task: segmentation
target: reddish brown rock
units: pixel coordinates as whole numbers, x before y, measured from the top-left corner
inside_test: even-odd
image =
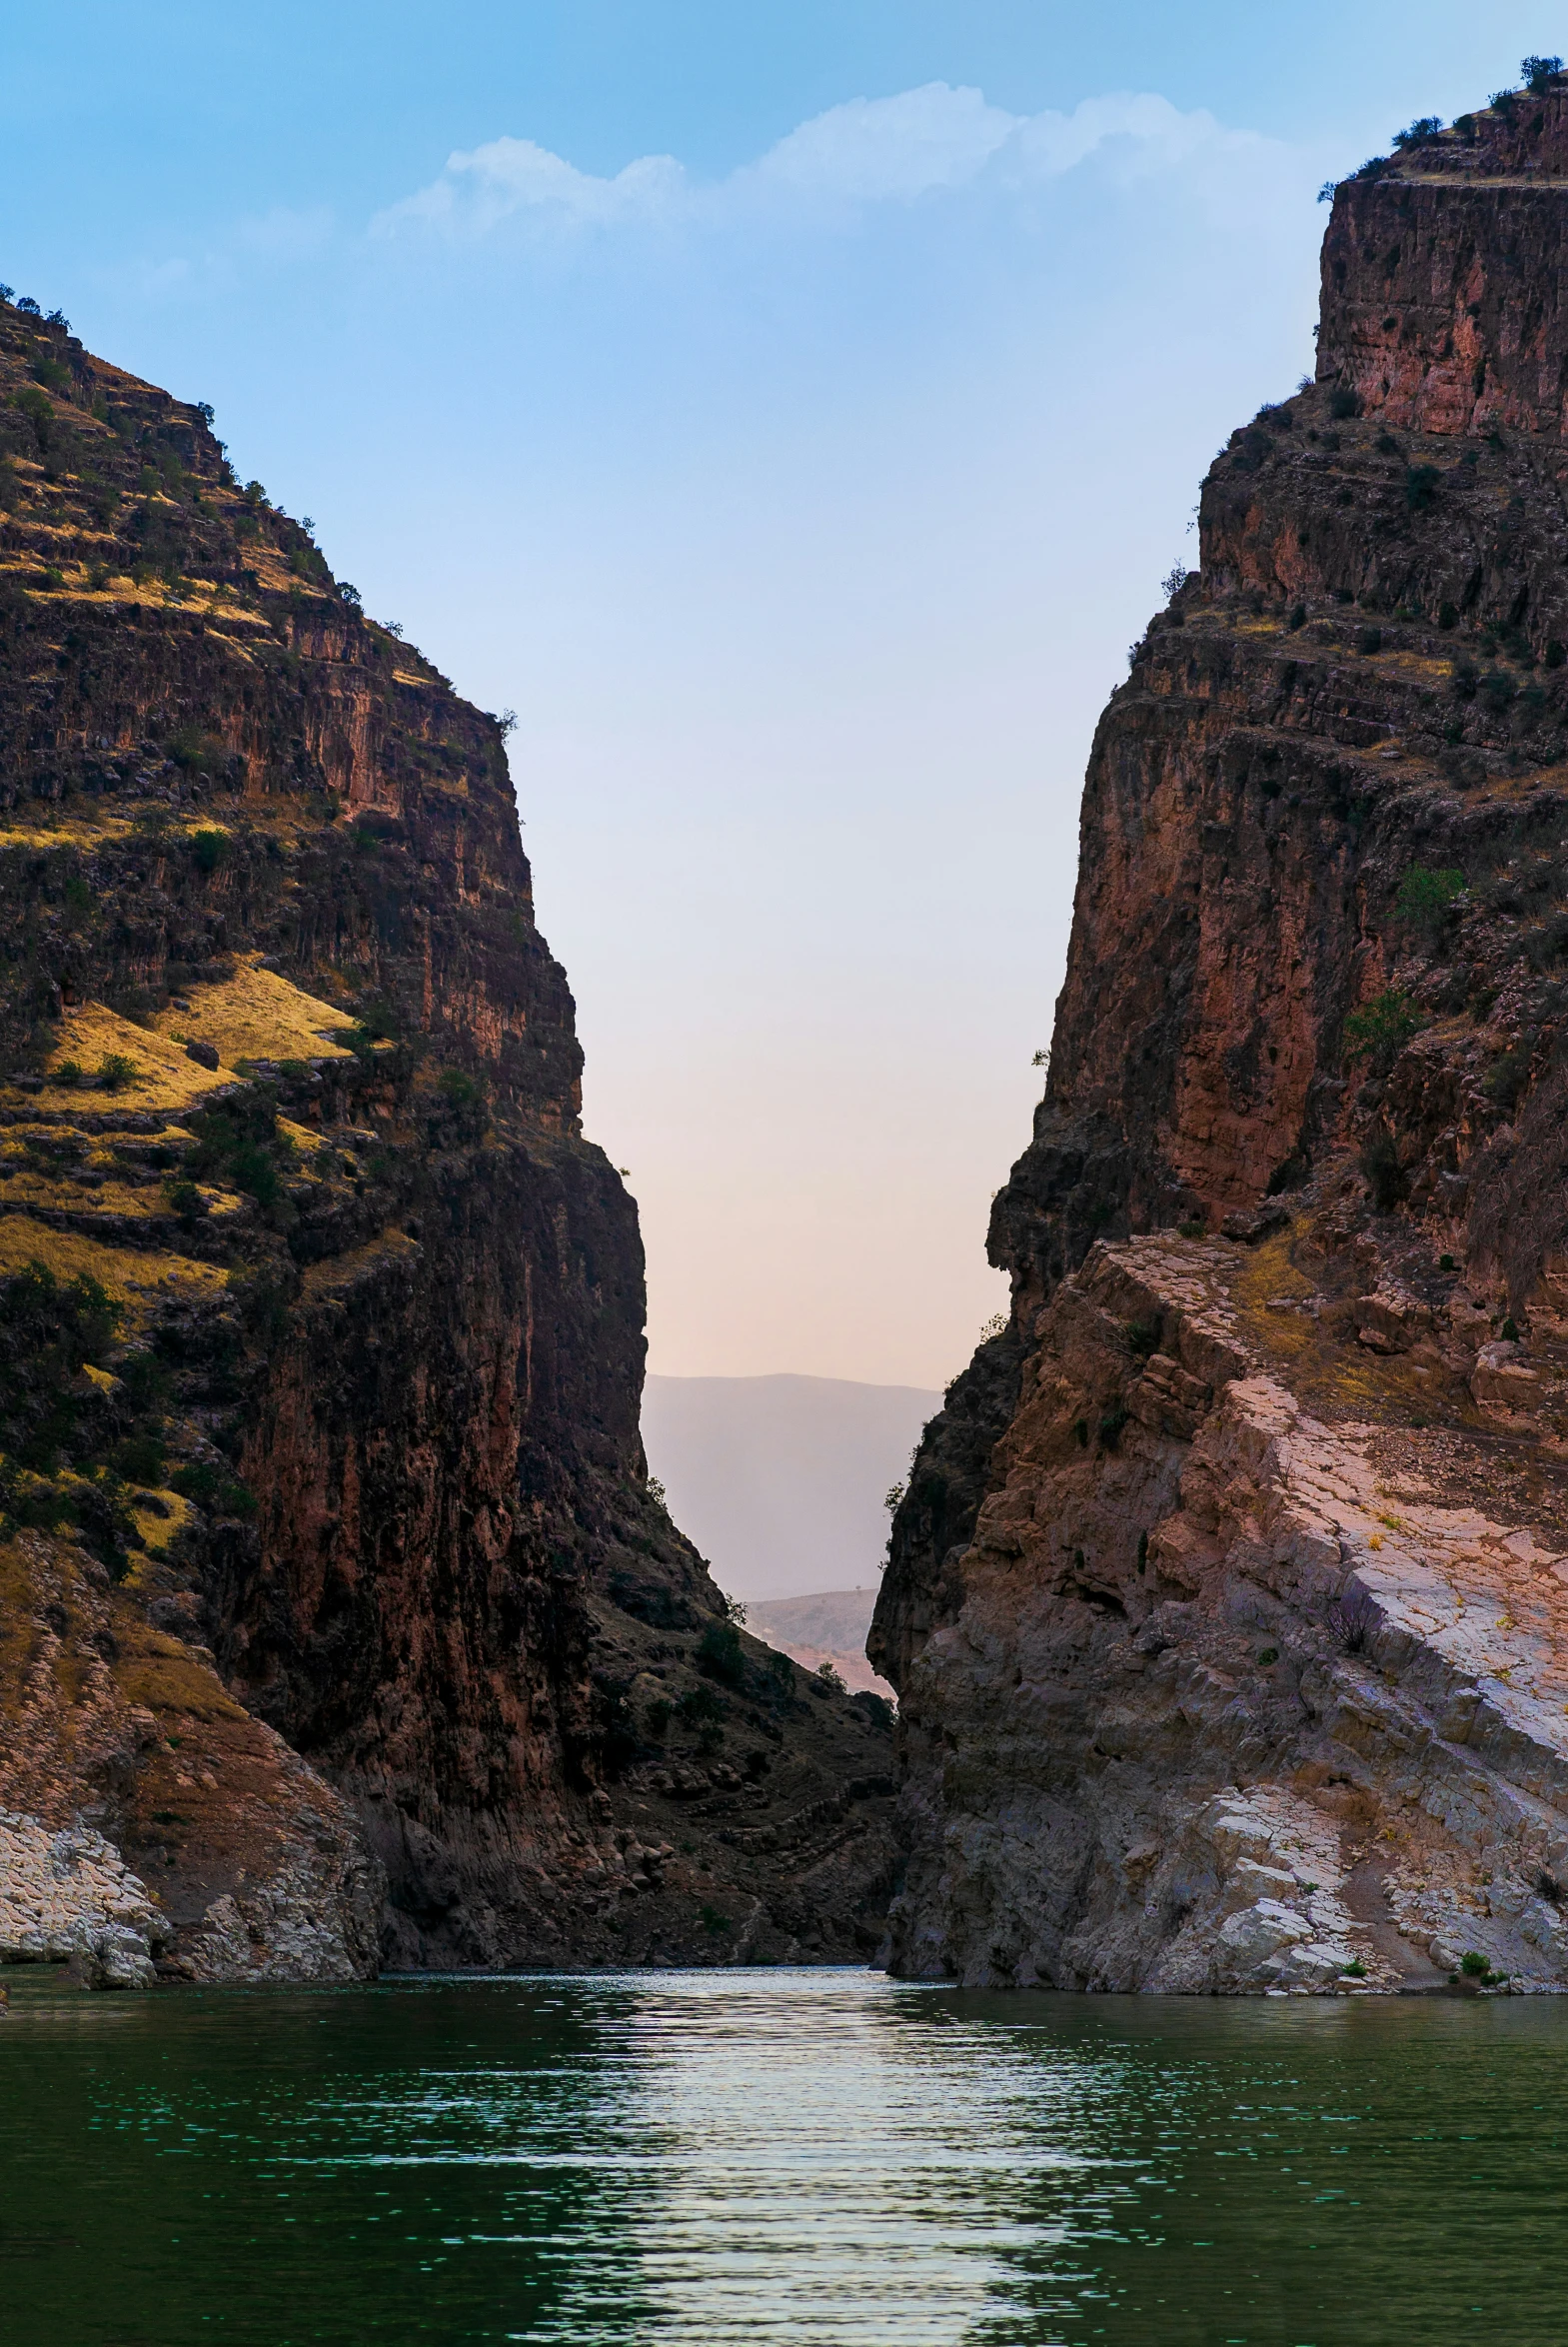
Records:
[[[1224,1925],[1232,1871],[1204,1821],[1227,1784],[1324,1807],[1324,1786],[1347,1787],[1343,1881],[1364,1883],[1385,1826],[1415,1874],[1441,1844],[1442,1778],[1482,1696],[1443,1695],[1436,1629],[1402,1622],[1403,1725],[1373,1719],[1365,1692],[1340,1694],[1333,1608],[1372,1600],[1356,1557],[1325,1551],[1323,1579],[1278,1584],[1298,1433],[1265,1432],[1240,1391],[1262,1370],[1315,1443],[1405,1464],[1419,1504],[1483,1516],[1503,1547],[1568,1553],[1563,1266],[1568,1246],[1568,455],[1562,253],[1568,229],[1568,84],[1560,78],[1363,169],[1337,190],[1325,242],[1317,376],[1233,434],[1202,485],[1199,569],[1152,622],[1098,726],[1086,777],[1072,934],[1043,1102],[990,1221],[989,1256],[1012,1277],[1012,1320],[955,1384],[915,1458],[868,1647],[901,1698],[908,1878],[889,1949],[900,1967],[1103,1985],[1260,1985],[1303,1915]],[[1482,1884],[1497,1835],[1496,1913],[1522,1914],[1553,1866],[1502,1820],[1539,1792],[1559,1836],[1562,1738],[1546,1707],[1532,1716],[1539,1752],[1505,1791],[1494,1743],[1447,1879]],[[1299,1675],[1323,1642],[1325,1704],[1278,1710],[1279,1678],[1232,1643],[1249,1620]],[[1160,1233],[1160,1277],[1105,1324],[1107,1267],[1138,1233]],[[1218,1342],[1191,1301],[1215,1282],[1246,1301],[1247,1343]],[[1556,1982],[1564,1951],[1534,1909],[1518,1964]],[[1531,1584],[1541,1637],[1561,1649],[1561,1578],[1543,1568]],[[1205,1973],[1181,1931],[1192,1914],[1231,1952]],[[1170,1864],[1164,1891],[1149,1894],[1153,1848]]]
[[[177,1918],[170,1963],[196,1973],[340,1974],[393,1962],[722,1961],[873,1947],[890,1878],[888,1721],[732,1632],[708,1569],[650,1492],[639,1432],[646,1290],[635,1207],[580,1121],[580,1056],[568,983],[537,929],[501,722],[469,706],[398,632],[369,621],[301,526],[233,474],[204,414],[88,355],[64,327],[0,304],[0,1345],[3,1528],[34,1540],[0,1597],[0,1805],[56,1824],[80,1811],[126,1850]],[[75,1295],[91,1337],[49,1334]],[[147,1640],[169,1663],[142,1687]]]

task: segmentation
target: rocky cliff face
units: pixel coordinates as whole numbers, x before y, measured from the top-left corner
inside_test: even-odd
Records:
[[[567,982],[536,929],[502,733],[394,632],[368,621],[302,527],[233,476],[207,416],[89,356],[60,321],[8,302],[0,311],[0,1793],[30,1867],[9,1883],[0,1849],[0,1956],[129,1928],[68,1836],[98,1833],[130,1871],[119,1907],[164,1917],[143,1955],[196,1976],[357,1977],[380,1961],[482,1963],[851,1952],[873,1940],[888,1873],[888,1723],[735,1631],[703,1563],[649,1490],[639,1435],[645,1281],[634,1205],[579,1122],[579,1055]],[[53,1906],[37,1889],[41,1847],[62,1851]]]
[[[1317,378],[1231,436],[1201,492],[1201,567],[1151,624],[1098,728],[1086,781],[1073,931],[1044,1101],[991,1221],[990,1254],[1013,1278],[1012,1326],[978,1355],[928,1433],[899,1516],[869,1652],[901,1692],[907,1877],[888,1947],[895,1968],[1103,1986],[1247,1988],[1443,1982],[1464,1954],[1537,1984],[1568,1982],[1559,1915],[1568,1868],[1563,1701],[1568,1203],[1562,1134],[1568,1091],[1568,348],[1560,306],[1568,185],[1568,92],[1559,78],[1375,162],[1337,189],[1325,240]]]

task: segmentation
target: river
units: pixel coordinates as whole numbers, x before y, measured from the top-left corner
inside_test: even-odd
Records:
[[[8,2347],[346,2347],[525,2342],[532,2347],[1544,2347],[1568,2336],[1568,2006],[1553,2000],[1173,2000],[966,1992],[828,1969],[402,1980],[338,1992],[172,1990],[143,1996],[83,1995],[52,1973],[9,1972],[13,2011],[0,2025],[0,2340]]]

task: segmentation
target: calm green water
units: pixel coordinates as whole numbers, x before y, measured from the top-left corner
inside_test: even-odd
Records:
[[[0,2339],[6,2347],[301,2347],[403,2342],[787,2347],[1042,2347],[1100,2341],[1148,2347],[1543,2347],[1568,2338],[1568,2006],[1549,2001],[1224,2003],[982,1994],[899,1985],[860,1971],[819,1970],[407,1982],[337,1993],[168,1992],[148,1997],[86,1996],[49,1977],[12,1972],[13,2014],[0,2025]]]

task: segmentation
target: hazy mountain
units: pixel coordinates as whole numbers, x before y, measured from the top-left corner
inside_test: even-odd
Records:
[[[911,1447],[942,1399],[936,1391],[781,1373],[754,1377],[648,1377],[641,1422],[652,1471],[667,1487],[671,1514],[707,1556],[722,1587],[742,1598],[772,1598],[858,1587],[874,1592],[884,1558],[888,1521],[883,1495],[906,1474]]]
[[[815,1670],[824,1662],[830,1662],[851,1690],[869,1690],[892,1700],[893,1688],[873,1671],[864,1650],[876,1593],[873,1586],[847,1590],[814,1592],[805,1595],[748,1603],[748,1627],[771,1645],[785,1652],[807,1669]]]

